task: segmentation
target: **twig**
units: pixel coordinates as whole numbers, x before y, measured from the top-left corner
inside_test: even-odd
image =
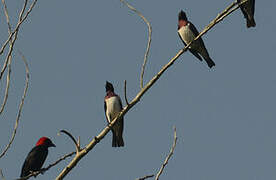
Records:
[[[195,39],[185,46],[185,48],[181,49],[167,64],[163,66],[159,72],[144,86],[136,96],[129,104],[129,105],[124,107],[122,111],[118,114],[116,118],[114,118],[112,122],[103,129],[95,138],[91,140],[89,144],[85,146],[85,148],[81,150],[79,154],[75,156],[72,160],[62,171],[56,178],[56,180],[62,180],[78,163],[86,154],[94,148],[96,144],[100,142],[110,130],[110,129],[117,121],[119,119],[125,115],[130,109],[138,103],[143,96],[155,83],[164,73],[168,68],[172,66],[177,59],[186,51],[193,42],[206,33],[215,25],[221,21],[231,13],[227,14],[225,13],[225,9],[221,14],[226,14],[226,15],[221,18],[222,15],[217,16],[220,18],[219,21],[216,18],[207,26],[205,28]],[[246,2],[247,1],[243,1],[242,3]]]
[[[176,127],[174,127],[174,139],[173,144],[169,153],[165,160],[156,176],[155,180],[159,180],[159,178],[163,171],[165,167],[168,163],[169,160],[172,156],[174,152],[175,146],[176,148],[177,138],[176,131]]]
[[[140,78],[140,87],[142,90],[143,86],[143,80],[144,72],[147,61],[150,48],[151,43],[152,29],[150,22],[143,16],[141,12],[140,12],[128,3],[126,1],[122,0],[119,0],[124,4],[131,10],[141,17],[146,24],[148,28],[148,39],[146,51],[144,57],[144,61],[142,67]]]
[[[67,132],[69,131],[63,130],[58,131],[61,133],[63,133],[70,137],[70,139],[74,142],[76,149],[77,154],[80,150],[80,145],[76,140],[71,134],[72,133]]]
[[[2,169],[0,169],[0,175],[2,180],[6,180],[3,174]]]
[[[67,158],[72,156],[72,155],[76,154],[76,152],[73,152],[69,153],[63,156],[53,163],[48,165],[47,167],[42,169],[39,171],[34,172],[25,177],[19,178],[15,180],[26,180],[30,178],[31,177],[36,176],[40,174],[45,172],[46,171],[47,171],[51,168],[55,166],[59,163]]]
[[[4,97],[0,110],[0,116],[3,111],[6,104],[8,98],[8,94],[10,85],[11,66],[11,57],[12,59],[11,53],[8,57],[7,55],[8,71],[6,82],[6,88],[5,90]],[[6,21],[8,26],[8,31],[10,35],[11,33],[11,27],[9,19],[8,11],[5,1],[6,0],[2,0],[2,3],[4,7],[4,13],[6,17]],[[10,51],[12,51],[11,48],[12,48],[13,44],[12,40],[10,40]]]
[[[143,180],[154,177],[154,174],[150,175],[147,175],[143,177],[135,179],[138,180]]]
[[[12,39],[12,38],[14,34],[14,40],[13,40],[15,43],[15,39],[16,40],[19,29],[20,28],[22,23],[26,20],[28,16],[31,12],[37,1],[38,0],[34,0],[32,4],[30,5],[29,9],[23,18],[22,17],[26,7],[28,0],[25,0],[24,5],[20,13],[20,17],[15,29],[9,36],[9,37],[3,45],[0,51],[0,55],[2,54],[9,41]],[[3,67],[2,68],[0,75],[0,80],[1,80],[7,66],[8,62],[7,58],[6,59],[6,60]],[[9,56],[10,56],[12,51],[9,51],[7,57]]]
[[[22,97],[19,107],[19,108],[16,120],[14,129],[12,135],[12,136],[9,142],[1,154],[0,157],[1,158],[3,157],[10,147],[14,139],[17,132],[17,130],[19,122],[21,115],[22,110],[24,103],[24,102],[27,92],[29,84],[29,68],[26,60],[24,56],[22,54],[21,57],[22,55],[22,60],[24,61],[26,72],[26,76],[25,87]]]
[[[124,96],[126,104],[129,105],[129,102],[128,102],[126,90],[127,84],[126,79],[124,82]]]

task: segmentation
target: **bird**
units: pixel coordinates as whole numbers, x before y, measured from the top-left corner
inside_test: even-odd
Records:
[[[108,123],[111,123],[112,121],[121,111],[123,109],[122,104],[120,97],[116,94],[115,94],[113,85],[110,82],[106,81],[106,86],[105,84],[106,91],[106,95],[104,99],[104,107],[106,118]],[[111,130],[113,135],[112,142],[112,147],[122,147],[124,146],[123,133],[124,123],[124,119],[122,116],[121,118],[117,120],[117,121],[113,126]]]
[[[45,137],[41,137],[37,142],[36,144],[28,154],[26,158],[22,167],[20,178],[25,177],[32,173],[33,172],[41,170],[41,168],[46,159],[46,158],[48,154],[48,148],[51,147],[56,147],[49,138]]]
[[[188,20],[186,14],[183,10],[181,10],[178,15],[178,34],[185,46],[191,42],[196,37],[200,34],[199,33],[194,25],[189,21]],[[216,65],[215,64],[213,60],[210,57],[207,50],[201,37],[200,37],[190,45],[189,50],[189,51],[201,61],[202,61],[202,56],[207,63],[210,69],[211,68]]]
[[[246,19],[247,23],[247,28],[253,27],[257,26],[256,25],[254,18],[255,4],[255,0],[248,0],[248,1],[244,3],[239,6],[243,14]],[[238,0],[238,3],[242,2],[240,1],[242,0]]]

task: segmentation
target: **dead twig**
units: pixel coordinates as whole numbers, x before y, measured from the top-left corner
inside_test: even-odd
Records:
[[[176,148],[177,138],[176,131],[176,127],[174,127],[174,137],[173,144],[169,153],[165,160],[156,176],[155,180],[159,180],[159,178],[163,171],[165,167],[168,163],[169,160],[172,156],[174,152],[175,146]]]
[[[143,177],[135,179],[138,180],[143,180],[154,177],[154,174],[150,175],[147,175]]]
[[[150,49],[152,33],[152,28],[150,22],[143,16],[141,12],[140,12],[128,3],[126,1],[122,0],[119,0],[124,4],[131,10],[141,17],[146,24],[148,28],[148,39],[146,51],[144,57],[144,59],[141,71],[140,78],[140,87],[142,90],[143,86],[143,78],[146,65],[148,58],[149,51]]]
[[[126,90],[127,84],[126,79],[124,82],[124,96],[126,104],[129,105],[129,102],[128,102]]]
[[[22,60],[24,61],[26,72],[26,78],[24,91],[23,93],[19,107],[19,108],[16,120],[14,129],[12,135],[12,136],[9,142],[3,151],[0,155],[0,158],[2,158],[8,150],[13,142],[16,134],[17,132],[17,130],[19,122],[21,116],[22,110],[24,103],[25,98],[28,90],[29,84],[29,77],[30,79],[29,72],[29,68],[26,60],[24,56],[22,54]]]
[[[61,157],[53,163],[48,165],[47,167],[42,169],[39,171],[34,172],[25,177],[19,178],[15,180],[26,180],[30,178],[31,177],[36,176],[43,173],[47,171],[51,168],[55,166],[59,163],[67,158],[72,156],[72,155],[76,154],[76,152],[73,152],[69,153]]]
[[[59,133],[63,133],[67,135],[68,137],[69,135],[69,138],[74,142],[76,149],[77,154],[80,150],[80,143],[79,145],[80,140],[79,139],[77,143],[76,139],[72,136],[72,134],[65,130],[60,130]]]

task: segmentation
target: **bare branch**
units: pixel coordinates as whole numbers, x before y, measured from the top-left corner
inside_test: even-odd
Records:
[[[155,180],[159,180],[159,178],[163,171],[165,167],[168,163],[169,160],[173,154],[174,150],[176,146],[177,141],[176,128],[175,126],[174,129],[174,139],[173,144],[169,153],[165,160],[156,176]]]
[[[154,174],[150,175],[147,175],[143,177],[135,179],[138,180],[143,180],[154,177]]]
[[[13,36],[19,29],[22,23],[26,20],[28,16],[31,12],[37,1],[38,0],[34,0],[29,9],[23,18],[21,18],[21,19],[17,24],[15,30],[10,34],[8,38],[5,42],[0,50],[0,55],[2,54],[9,41],[10,41]],[[2,75],[2,71],[1,73],[0,76],[1,74],[0,78],[1,80]],[[25,4],[27,1],[29,0],[25,0]],[[23,13],[19,13],[22,14],[23,16]],[[22,10],[21,12],[23,12]]]
[[[3,151],[0,155],[0,158],[2,158],[8,150],[13,142],[14,139],[17,132],[17,130],[19,122],[21,115],[22,110],[24,103],[24,102],[27,92],[29,84],[29,68],[26,60],[24,56],[22,54],[22,60],[24,61],[26,72],[26,76],[25,87],[22,97],[19,107],[19,108],[16,120],[14,129],[12,135],[12,136],[9,142]]]
[[[76,149],[77,154],[80,150],[80,145],[72,135],[72,134],[65,130],[61,130],[58,132],[63,133],[70,137],[70,139],[74,142]]]
[[[111,123],[104,128],[95,138],[91,140],[89,144],[85,146],[85,148],[80,151],[72,160],[62,171],[56,178],[56,180],[61,180],[77,165],[80,160],[100,142],[110,130],[117,121],[119,119],[125,115],[130,109],[138,103],[143,96],[156,82],[164,73],[168,68],[172,66],[177,59],[186,51],[193,42],[206,33],[213,27],[218,23],[224,19],[226,17],[233,12],[229,13],[226,14],[224,9],[220,15],[216,18],[207,26],[204,29],[195,39],[185,46],[185,48],[181,49],[167,64],[163,66],[159,72],[144,86],[136,96],[130,103],[129,105],[124,107],[122,111],[118,114],[116,118],[113,119]],[[248,1],[246,0],[241,3]],[[227,6],[226,10],[229,8]]]
[[[148,39],[146,51],[144,57],[144,61],[142,67],[140,78],[140,87],[142,90],[143,86],[143,80],[144,72],[148,57],[150,47],[151,43],[152,32],[152,28],[150,22],[143,16],[141,12],[140,12],[128,3],[126,1],[122,0],[119,0],[124,4],[131,10],[141,17],[146,24],[148,28]]]
[[[126,79],[124,82],[124,95],[126,104],[129,105],[129,102],[128,102],[126,90],[127,84]]]
[[[0,169],[0,175],[2,180],[6,180],[3,174],[2,169]]]
[[[72,156],[72,155],[76,154],[76,152],[73,152],[69,153],[63,156],[57,160],[53,163],[48,165],[47,167],[42,169],[39,171],[34,172],[25,177],[19,178],[15,180],[26,180],[30,178],[31,177],[36,176],[40,174],[42,174],[47,171],[51,168],[55,166],[59,163],[67,158]]]

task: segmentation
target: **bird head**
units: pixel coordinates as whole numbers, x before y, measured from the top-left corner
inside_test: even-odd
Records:
[[[179,21],[182,20],[187,21],[187,17],[185,12],[182,10],[181,10],[178,15],[178,19]]]
[[[56,147],[55,144],[53,144],[51,140],[49,138],[45,137],[42,137],[37,141],[36,146],[43,145],[41,146],[52,147]]]
[[[110,91],[113,92],[114,92],[114,90],[113,86],[110,82],[106,81],[106,86],[105,84],[106,92]]]
[[[188,22],[186,14],[183,10],[181,10],[178,15],[178,29],[179,29],[184,26],[186,26]]]

